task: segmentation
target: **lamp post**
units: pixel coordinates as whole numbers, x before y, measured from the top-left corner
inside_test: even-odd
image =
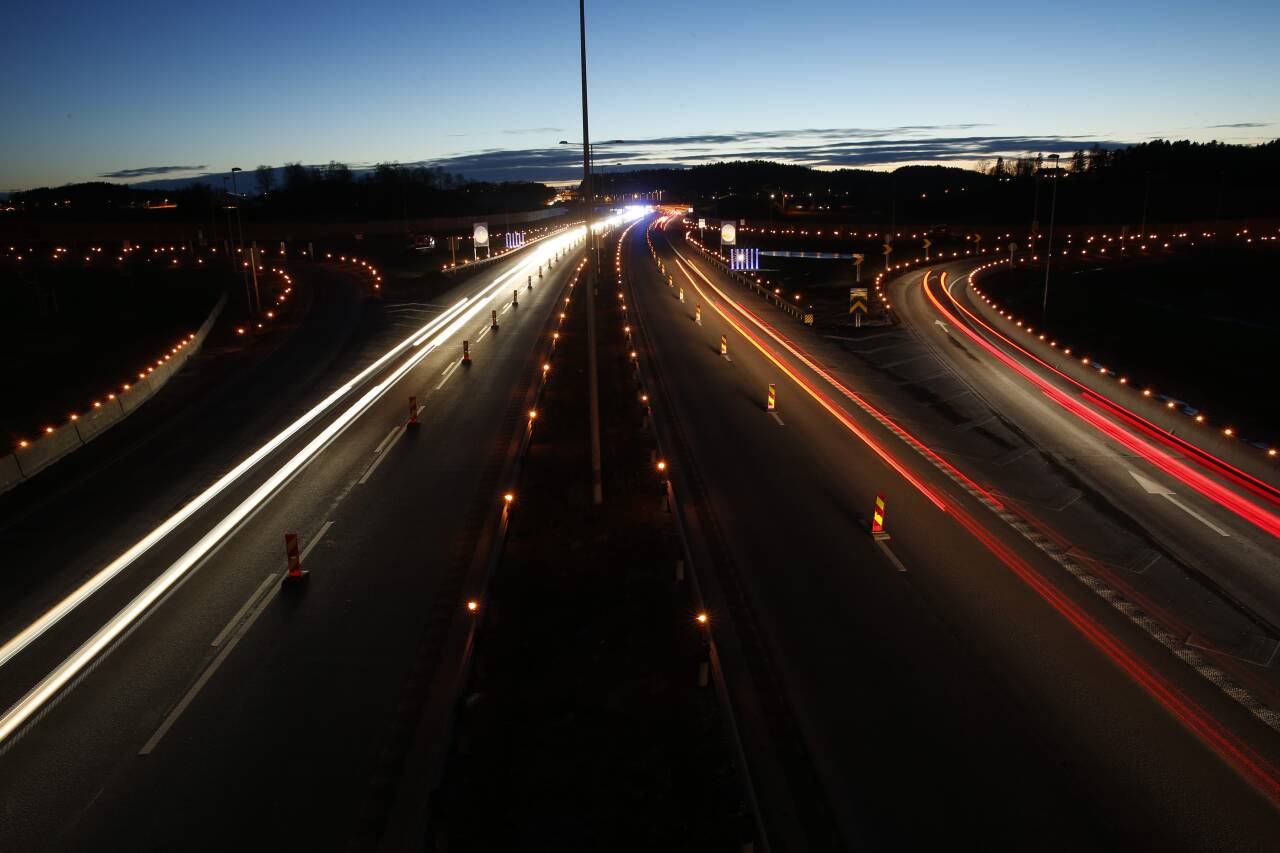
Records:
[[[587,60],[585,22],[585,0],[579,0],[580,24],[580,50],[583,162],[583,191],[585,207],[585,219],[588,253],[586,298],[590,437],[592,477],[592,502],[599,507],[603,502],[601,460],[595,305],[595,292],[597,275],[593,233],[594,203],[591,169],[591,157],[588,110]]]
[[[1058,183],[1060,179],[1058,169],[1060,155],[1055,153],[1048,156],[1054,163],[1054,185],[1051,204],[1051,215],[1048,239],[1046,266],[1042,306],[1042,323],[1047,317],[1047,301],[1050,273],[1053,255],[1052,254]]]

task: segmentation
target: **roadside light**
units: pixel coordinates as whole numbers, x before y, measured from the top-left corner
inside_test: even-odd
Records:
[[[1228,427],[1224,429],[1224,434],[1228,436],[1232,436],[1233,434],[1233,429]]]
[[[705,625],[709,623],[709,618],[706,612],[699,612],[695,618],[698,624]]]
[[[19,440],[19,448],[25,448],[29,446],[29,441],[25,440]],[[1274,453],[1274,451],[1271,452]]]
[[[536,409],[530,409],[528,413],[529,420],[534,420],[538,417],[538,413]]]
[[[667,464],[665,460],[659,460],[656,465],[657,469],[660,474],[664,474],[667,469]]]
[[[1196,415],[1195,419],[1197,423],[1202,423],[1204,420],[1204,416],[1202,415]]]
[[[46,426],[45,429],[45,433],[47,434],[51,434],[55,431],[53,426]]]
[[[649,401],[649,395],[647,394],[642,394],[640,398],[642,402],[647,404]]]
[[[479,603],[476,599],[467,600],[466,607],[469,612],[474,613],[478,611],[479,607]]]
[[[514,502],[515,495],[509,492],[503,495],[503,499],[506,505],[509,506]]]

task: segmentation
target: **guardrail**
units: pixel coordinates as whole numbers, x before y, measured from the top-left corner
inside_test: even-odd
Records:
[[[720,256],[710,250],[692,238],[690,234],[686,232],[685,237],[687,243],[697,249],[703,258],[726,274],[732,280],[748,288],[767,301],[799,320],[804,321],[805,312],[788,302],[779,295],[771,291],[752,278],[730,268],[729,264]]]
[[[199,350],[226,304],[227,296],[224,292],[187,346],[183,346],[139,380],[130,384],[128,388],[101,401],[83,415],[49,430],[39,439],[0,458],[0,494],[30,479],[54,463],[74,452],[121,421],[158,392]]]

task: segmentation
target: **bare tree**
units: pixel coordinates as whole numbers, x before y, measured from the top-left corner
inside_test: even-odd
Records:
[[[265,165],[259,165],[255,171],[255,180],[260,195],[267,195],[274,189],[275,183],[275,173],[272,167]]]

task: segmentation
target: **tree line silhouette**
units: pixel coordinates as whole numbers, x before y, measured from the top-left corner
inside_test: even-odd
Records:
[[[889,171],[862,169],[820,169],[760,160],[723,162],[690,167],[617,171],[597,175],[597,193],[616,199],[660,189],[666,200],[695,203],[711,216],[776,218],[785,214],[890,227],[906,225],[1012,225],[1048,222],[1049,188],[1057,184],[1056,218],[1060,224],[1125,225],[1185,221],[1206,222],[1280,216],[1280,139],[1254,146],[1158,140],[1129,147],[1079,149],[1054,161],[1043,153],[984,161],[969,169],[944,166],[905,166]],[[281,168],[262,166],[242,179],[244,215],[267,220],[362,220],[510,212],[535,209],[552,201],[556,191],[538,182],[475,182],[435,167],[386,163],[361,171],[335,161],[321,167],[290,163]],[[166,199],[175,204],[178,217],[203,220],[228,201],[227,189],[200,182],[177,189],[148,189],[98,182],[13,193],[17,217],[91,219],[155,216],[147,206]]]

